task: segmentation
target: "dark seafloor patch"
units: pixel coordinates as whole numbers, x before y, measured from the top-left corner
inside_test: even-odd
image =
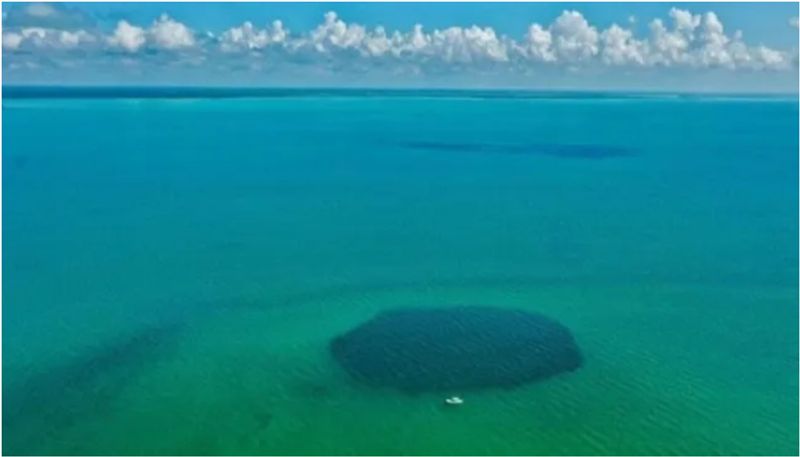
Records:
[[[527,144],[506,144],[500,143],[466,142],[420,141],[402,141],[394,144],[402,148],[451,152],[520,155],[543,155],[566,158],[595,159],[600,159],[631,156],[635,154],[634,150],[624,147],[594,144],[559,144],[555,143]]]
[[[331,341],[330,348],[332,355],[347,372],[357,380],[376,387],[393,387],[409,393],[450,391],[500,387],[512,387],[541,380],[576,369],[582,365],[582,355],[570,331],[563,325],[545,316],[518,310],[475,306],[464,306],[451,308],[411,308],[383,312],[361,325]]]
[[[28,163],[30,159],[27,155],[16,154],[9,157],[10,162],[14,169],[20,170],[24,168]]]
[[[54,436],[87,419],[94,419],[111,410],[120,393],[134,380],[136,376],[173,346],[180,330],[180,325],[174,324],[145,329],[78,357],[68,363],[33,375],[20,384],[13,387],[4,384],[3,425],[4,429],[3,454],[37,454],[36,449],[42,442],[41,433]]]

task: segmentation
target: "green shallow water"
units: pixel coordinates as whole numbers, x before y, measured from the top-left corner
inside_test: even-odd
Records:
[[[797,102],[776,100],[471,99],[452,97],[349,97],[213,100],[5,100],[3,107],[3,452],[14,454],[792,454],[798,453]],[[461,408],[443,408],[441,394],[410,395],[356,384],[329,356],[328,341],[387,308],[485,304],[545,313],[571,329],[586,359],[580,370],[519,388],[469,391]],[[409,137],[439,144],[495,145],[584,144],[625,148],[634,154],[599,158],[497,153],[504,148],[410,148]]]

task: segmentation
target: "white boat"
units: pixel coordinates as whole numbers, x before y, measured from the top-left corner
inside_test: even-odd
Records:
[[[451,396],[453,397],[445,398],[444,402],[449,405],[461,405],[465,402],[464,401],[461,397],[455,396]]]

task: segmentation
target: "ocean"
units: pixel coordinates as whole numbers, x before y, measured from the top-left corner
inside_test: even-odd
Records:
[[[682,454],[789,455],[798,453],[798,97],[476,91],[236,90],[5,88],[2,106],[2,326],[3,454],[122,454],[441,455]],[[581,367],[536,382],[453,392],[411,392],[359,382],[332,358],[330,342],[385,310],[477,306],[542,313],[569,329],[582,353]],[[460,395],[464,405],[443,407],[446,395]]]

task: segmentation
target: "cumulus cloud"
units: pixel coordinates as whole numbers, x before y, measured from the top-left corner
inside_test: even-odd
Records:
[[[673,8],[670,12],[673,27],[667,28],[662,21],[657,19],[650,24],[651,36],[645,44],[647,50],[645,65],[708,67],[733,69],[740,68],[763,69],[785,69],[792,65],[789,54],[762,46],[750,47],[742,41],[742,34],[739,30],[731,36],[726,35],[722,22],[714,12],[694,15],[686,11]]]
[[[529,28],[525,38],[524,44],[522,48],[524,55],[534,61],[547,62],[553,62],[557,59],[552,47],[552,34],[549,29],[544,28],[538,24],[532,24]]]
[[[196,43],[194,32],[184,24],[176,21],[163,13],[159,18],[154,21],[148,29],[133,25],[124,20],[119,21],[113,32],[105,41],[112,47],[120,48],[133,54],[148,45],[156,49],[169,50],[179,50],[194,47]]]
[[[550,28],[554,37],[554,47],[560,59],[568,61],[584,60],[592,57],[598,54],[599,50],[598,44],[599,40],[599,34],[596,28],[590,25],[586,19],[578,11],[564,11],[556,20]]]
[[[324,16],[324,22],[318,26],[310,33],[309,42],[314,49],[322,53],[332,52],[338,49],[344,49],[359,48],[365,45],[365,39],[367,35],[366,29],[362,26],[358,25],[349,25],[337,17],[336,12],[327,12]]]
[[[241,26],[232,28],[224,32],[219,39],[221,49],[226,52],[231,52],[243,50],[255,50],[262,49],[270,45],[279,44],[283,43],[288,36],[288,32],[283,26],[281,21],[277,20],[272,23],[271,27],[263,29],[258,29],[250,22],[244,22]]]
[[[134,26],[124,20],[118,22],[113,34],[109,37],[108,41],[111,46],[119,47],[129,52],[136,52],[144,45],[146,41],[144,28]]]
[[[797,17],[791,17],[789,21],[789,25],[794,28],[796,28],[800,27],[800,19]]]
[[[429,55],[441,57],[446,62],[468,63],[481,62],[509,62],[508,46],[505,40],[497,35],[493,29],[489,27],[482,28],[477,26],[473,26],[468,28],[452,27],[442,31],[436,30],[431,34]]]
[[[635,39],[632,32],[614,24],[610,28],[601,33],[602,50],[601,57],[604,63],[615,65],[625,65],[630,64],[641,65],[645,64],[647,49],[644,42]]]
[[[4,50],[14,50],[18,49],[22,42],[24,38],[21,34],[12,32],[8,32],[2,34],[2,45]]]
[[[153,41],[158,47],[169,50],[191,47],[195,45],[195,39],[193,31],[185,25],[172,19],[167,14],[162,14],[153,24],[150,29],[149,33]]]
[[[81,29],[70,30],[36,27],[10,27],[3,36],[4,52],[15,52],[21,49],[63,51],[80,48],[109,48],[121,50],[132,57],[146,49],[178,56],[175,61],[202,65],[213,60],[215,53],[242,60],[242,65],[260,69],[268,52],[270,62],[284,59],[309,65],[317,63],[345,68],[392,64],[417,70],[435,67],[461,70],[467,67],[503,67],[516,70],[539,66],[563,66],[576,69],[584,67],[679,68],[765,69],[782,70],[794,67],[794,54],[760,45],[748,45],[739,31],[732,33],[726,30],[721,19],[713,12],[698,14],[674,7],[665,19],[655,19],[649,23],[645,34],[639,36],[630,28],[617,24],[602,29],[592,24],[579,11],[565,10],[549,24],[531,23],[522,37],[514,38],[499,33],[492,28],[475,24],[428,30],[421,23],[405,31],[348,23],[333,12],[326,13],[319,25],[305,32],[292,33],[278,20],[262,27],[248,21],[217,34],[198,32],[164,14],[146,27],[121,20],[108,35]],[[37,14],[46,14],[47,4],[34,4],[44,8]]]
[[[96,40],[95,36],[84,30],[64,30],[36,27],[29,27],[21,29],[17,32],[7,32],[3,34],[3,50],[17,50],[26,47],[34,49],[67,50],[77,48],[82,45],[92,43]]]

